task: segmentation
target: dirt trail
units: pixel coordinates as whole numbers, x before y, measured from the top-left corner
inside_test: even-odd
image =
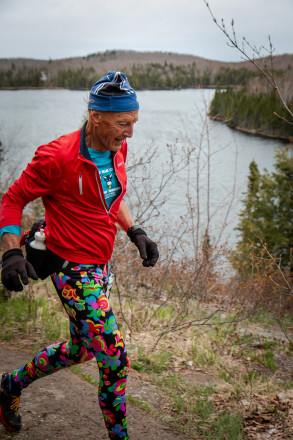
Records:
[[[23,423],[22,431],[12,436],[17,440],[73,440],[77,439],[96,440],[104,440],[108,438],[98,403],[97,388],[68,370],[64,370],[37,381],[28,387],[23,393],[20,409]],[[190,440],[190,438],[172,430],[165,424],[141,409],[128,402],[128,419],[129,433],[131,440]],[[0,372],[9,372],[30,360],[32,356],[26,352],[9,348],[2,344],[0,348]],[[1,425],[0,430],[0,440],[7,440],[12,438]],[[140,390],[140,383],[134,379],[131,385],[132,389],[136,385],[138,396],[148,384],[145,384]]]

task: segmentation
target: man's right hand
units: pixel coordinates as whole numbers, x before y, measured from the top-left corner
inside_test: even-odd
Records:
[[[37,281],[38,278],[33,267],[30,263],[26,261],[20,248],[14,248],[5,252],[2,257],[2,270],[1,277],[3,285],[9,290],[18,292],[23,290],[23,284],[26,285],[29,283],[29,277]]]

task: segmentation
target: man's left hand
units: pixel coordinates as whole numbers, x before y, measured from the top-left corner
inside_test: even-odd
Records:
[[[138,225],[134,225],[128,229],[127,233],[129,237],[139,250],[140,256],[143,260],[143,267],[153,267],[156,263],[159,257],[159,253],[158,251],[157,244],[147,237],[146,232]]]
[[[144,267],[153,267],[156,263],[159,257],[159,253],[158,251],[157,244],[147,237],[147,235],[136,235],[133,240],[133,242],[139,250],[140,256],[143,260],[143,263],[142,263]]]

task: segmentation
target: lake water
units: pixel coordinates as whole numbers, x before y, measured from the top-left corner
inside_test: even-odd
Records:
[[[173,145],[180,154],[184,147],[195,147],[194,157],[200,153],[199,174],[201,213],[201,228],[205,229],[207,196],[209,192],[211,227],[215,234],[225,218],[236,176],[235,194],[224,237],[232,247],[235,243],[236,237],[234,232],[241,206],[242,193],[246,188],[250,161],[255,160],[261,172],[265,168],[270,172],[273,168],[275,149],[282,142],[248,135],[232,130],[223,124],[205,119],[205,114],[215,91],[207,90],[188,89],[172,91],[138,91],[140,106],[139,120],[135,127],[134,136],[128,143],[130,152],[141,155],[150,147],[158,152],[158,157],[151,171],[151,179],[159,186],[162,173],[162,167],[167,166],[169,145]],[[21,90],[17,91],[0,91],[0,138],[5,150],[6,159],[0,175],[6,177],[13,164],[17,176],[31,159],[38,146],[79,128],[86,114],[88,93],[80,91],[58,90]],[[187,169],[177,175],[177,180],[167,185],[165,193],[170,198],[160,213],[161,219],[169,218],[173,221],[186,214]],[[196,165],[192,164],[190,168],[191,191],[195,191]],[[210,157],[208,169],[207,162]]]

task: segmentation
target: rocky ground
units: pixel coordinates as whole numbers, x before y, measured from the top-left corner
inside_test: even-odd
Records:
[[[75,374],[70,370],[64,370],[34,383],[23,392],[20,410],[24,427],[19,433],[13,434],[13,438],[20,440],[73,440],[77,439],[98,440],[104,440],[108,438],[99,407],[96,387]],[[190,438],[172,430],[158,419],[132,404],[128,403],[129,434],[132,440],[187,440]],[[31,359],[30,353],[9,348],[3,343],[0,347],[0,372],[10,371]],[[151,395],[160,412],[160,397],[153,389],[151,384],[144,383],[137,377],[130,375],[129,384],[129,390],[133,396]],[[6,440],[11,439],[11,435],[1,426],[0,431],[0,439]],[[88,368],[94,368],[93,363]]]

